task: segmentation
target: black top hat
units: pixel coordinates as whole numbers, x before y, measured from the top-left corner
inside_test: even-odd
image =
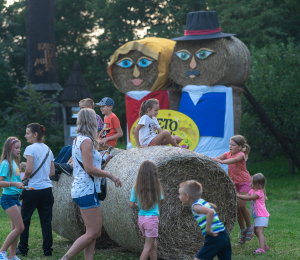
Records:
[[[217,16],[215,11],[198,11],[196,12],[190,12],[187,16],[186,29],[184,33],[185,36],[177,38],[173,38],[172,40],[177,41],[200,40],[219,38],[229,37],[237,34],[222,33]]]

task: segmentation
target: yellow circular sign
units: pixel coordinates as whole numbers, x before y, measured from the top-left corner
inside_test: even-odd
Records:
[[[198,144],[200,135],[199,136],[199,131],[197,126],[195,122],[191,118],[184,114],[180,112],[173,110],[159,110],[157,117],[156,117],[162,130],[167,130],[173,135],[180,136],[182,140],[179,145],[184,145],[189,146],[189,150],[194,150]],[[135,139],[133,133],[133,131],[138,124],[139,118],[138,118],[131,127],[130,132],[130,140],[133,146],[133,147],[137,147]]]

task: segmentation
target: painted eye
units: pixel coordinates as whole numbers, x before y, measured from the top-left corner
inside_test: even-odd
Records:
[[[146,67],[150,65],[150,63],[151,65],[153,61],[143,58],[144,59],[141,59],[138,63],[138,65],[142,67]]]
[[[199,51],[197,54],[196,52],[196,56],[200,59],[202,59],[202,60],[206,58],[213,53],[211,52],[206,50],[203,50]]]
[[[126,59],[124,60],[120,61],[122,62],[115,63],[119,66],[124,68],[128,68],[134,63],[130,61],[131,60]]]
[[[176,53],[176,54],[181,60],[185,61],[190,58],[191,55],[184,51],[180,52]]]

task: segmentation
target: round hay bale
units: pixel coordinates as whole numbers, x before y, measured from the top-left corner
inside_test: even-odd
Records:
[[[219,39],[207,40],[180,41],[176,43],[173,54],[171,56],[169,77],[176,83],[182,86],[191,85],[205,85],[209,86],[220,85],[228,86],[229,85],[242,86],[247,80],[251,71],[250,53],[246,46],[239,40],[232,36],[233,37]],[[193,78],[186,76],[187,71],[192,70],[190,64],[193,56],[196,62],[196,68],[200,74]],[[201,60],[194,55],[202,49],[211,50],[215,53],[213,53],[205,59]],[[184,61],[179,58],[175,53],[186,50],[192,55],[188,59]]]
[[[74,178],[65,174],[60,174],[60,178],[59,181],[52,181],[53,189],[54,201],[53,210],[52,225],[52,229],[59,235],[71,241],[74,241],[85,233],[85,227],[80,211],[79,207],[76,205],[71,196],[71,189]],[[96,244],[96,248],[106,248],[118,246],[108,235],[103,226],[101,236],[97,239]],[[123,149],[114,148],[111,152],[112,156],[113,156],[124,151]]]
[[[103,219],[103,224],[109,236],[121,246],[129,250],[140,254],[144,245],[144,240],[138,226],[138,209],[133,210],[129,208],[129,202],[132,188],[136,178],[140,164],[146,159],[154,161],[157,165],[159,170],[159,174],[166,199],[166,204],[160,206],[159,241],[158,246],[158,257],[164,259],[193,259],[195,255],[203,244],[204,240],[199,227],[193,216],[189,207],[183,207],[178,197],[178,189],[180,183],[187,180],[194,179],[202,183],[203,187],[203,198],[208,201],[214,203],[218,206],[217,212],[221,220],[225,225],[228,232],[230,233],[234,226],[236,220],[237,210],[237,203],[235,187],[227,174],[221,167],[206,156],[185,149],[166,146],[155,146],[141,149],[135,148],[124,151],[113,158],[107,165],[106,170],[114,172],[122,180],[122,188],[115,188],[113,182],[108,182],[108,196],[104,203],[102,203]]]

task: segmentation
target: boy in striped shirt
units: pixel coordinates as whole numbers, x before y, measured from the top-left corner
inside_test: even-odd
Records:
[[[231,255],[232,251],[231,248],[230,239],[226,230],[223,224],[220,220],[215,210],[217,207],[215,204],[207,202],[201,198],[202,192],[202,187],[201,183],[193,180],[189,180],[180,184],[179,191],[179,198],[183,205],[187,205],[191,206],[191,209],[195,219],[200,227],[202,233],[205,237],[204,246],[200,250],[196,256],[195,260],[212,260],[216,255],[219,260],[231,260]]]

